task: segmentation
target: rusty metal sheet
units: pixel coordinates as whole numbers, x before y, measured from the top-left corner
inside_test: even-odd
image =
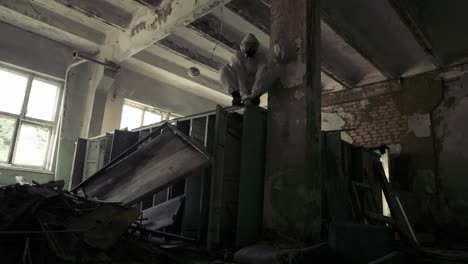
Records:
[[[151,230],[155,230],[172,225],[175,221],[175,219],[180,210],[181,207],[185,199],[184,195],[177,197],[160,204],[154,207],[142,211],[142,216],[144,220],[142,222],[142,226],[146,228]]]
[[[211,160],[209,154],[202,149],[193,144],[191,140],[170,124],[166,123],[162,127],[135,144],[139,146],[135,151],[122,158],[117,162],[105,167],[99,171],[77,187],[74,191],[82,191],[87,197],[94,197],[100,200],[115,202],[122,202],[123,204],[130,205],[141,200],[145,197],[161,190],[188,176],[193,171],[209,164]],[[155,137],[154,133],[162,133]]]

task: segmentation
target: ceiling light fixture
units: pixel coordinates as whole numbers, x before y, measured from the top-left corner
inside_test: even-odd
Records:
[[[200,74],[200,70],[198,68],[194,67],[190,67],[188,70],[188,75],[191,77],[198,77]]]

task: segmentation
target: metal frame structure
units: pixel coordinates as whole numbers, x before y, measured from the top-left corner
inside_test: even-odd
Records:
[[[58,79],[34,72],[12,66],[4,63],[0,63],[0,69],[14,74],[21,75],[28,78],[27,84],[20,112],[19,114],[14,114],[0,111],[0,116],[4,116],[8,118],[16,118],[14,132],[12,136],[12,143],[10,147],[7,161],[0,161],[0,164],[3,164],[16,167],[46,170],[51,172],[54,162],[54,152],[57,139],[59,114],[58,110],[61,103],[63,90],[63,81]],[[45,127],[50,131],[47,143],[47,153],[42,166],[38,166],[18,164],[14,163],[14,159],[16,154],[21,128],[23,124],[29,124],[38,127]],[[55,99],[54,116],[52,121],[43,120],[27,116],[27,108],[32,87],[33,80],[39,80],[57,86],[58,91]]]
[[[111,154],[116,145],[133,143],[146,137],[168,122],[176,127],[185,136],[191,139],[194,144],[197,148],[204,149],[209,155],[213,154],[215,127],[216,115],[216,111],[209,111],[207,112],[161,122],[137,128],[126,132],[129,137],[133,135],[138,137],[126,142],[125,139],[115,137],[117,132],[121,133],[121,131],[110,133],[87,139],[78,139],[77,145],[71,183],[73,188],[100,169],[113,164],[119,157]],[[141,211],[154,207],[181,195],[185,196],[185,205],[182,209],[182,217],[175,219],[174,224],[170,227],[164,229],[165,232],[192,238],[202,241],[206,240],[209,197],[212,171],[211,168],[203,168],[194,172],[183,180],[152,195],[136,205]],[[243,113],[244,107],[227,107],[225,111]],[[120,153],[124,153],[130,150],[124,150]]]

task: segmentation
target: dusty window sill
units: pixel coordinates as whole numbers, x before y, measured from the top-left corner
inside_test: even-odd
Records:
[[[54,175],[54,173],[55,172],[37,168],[22,167],[13,165],[5,164],[0,164],[0,170],[8,170],[22,172],[28,172],[44,174]]]

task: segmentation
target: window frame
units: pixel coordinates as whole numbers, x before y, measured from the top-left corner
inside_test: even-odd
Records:
[[[172,116],[176,118],[181,117],[180,115],[154,107],[138,102],[125,98],[124,101],[123,106],[127,105],[131,107],[133,107],[142,110],[141,118],[140,127],[151,125],[151,124],[144,125],[144,120],[145,112],[150,112],[161,116],[161,121],[159,122],[171,120],[170,117]],[[126,127],[121,127],[121,129],[122,129]],[[122,108],[122,114],[123,112],[123,107]]]
[[[51,173],[54,162],[55,147],[57,142],[59,116],[61,116],[59,112],[63,94],[63,88],[64,84],[63,80],[12,66],[0,62],[0,70],[6,71],[14,74],[21,75],[28,78],[27,84],[22,104],[20,113],[16,114],[0,111],[0,116],[4,116],[8,118],[15,118],[15,125],[8,155],[7,161],[0,161],[0,166],[5,166],[19,168],[26,168],[47,171]],[[44,127],[50,130],[50,132],[47,143],[47,150],[42,166],[29,165],[14,163],[15,156],[17,153],[17,148],[19,141],[19,137],[22,124],[29,124],[38,127]],[[38,119],[27,116],[27,109],[30,97],[33,80],[36,80],[52,84],[57,86],[57,94],[55,100],[54,113],[54,117],[52,121]]]

